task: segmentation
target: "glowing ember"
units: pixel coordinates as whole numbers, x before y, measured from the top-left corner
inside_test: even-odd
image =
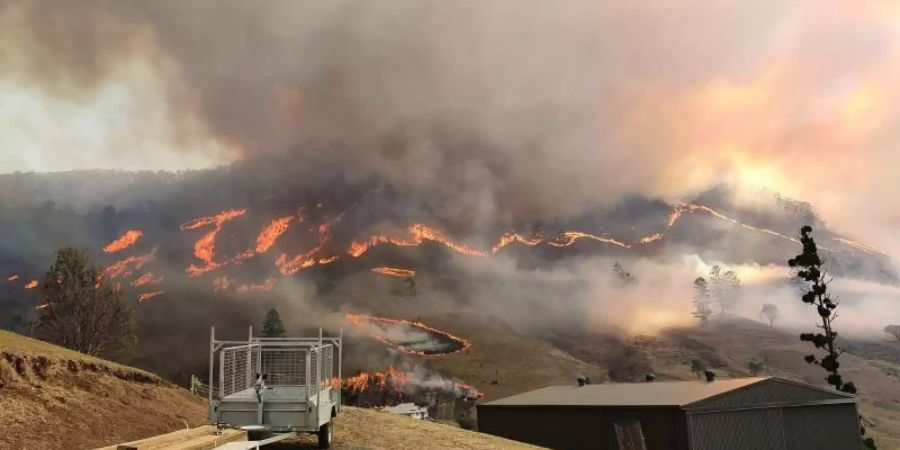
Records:
[[[29,282],[23,287],[26,289],[33,289],[37,287],[38,287],[39,283],[38,280],[33,280]]]
[[[111,242],[103,248],[103,251],[107,253],[114,253],[122,250],[134,245],[143,234],[143,232],[139,230],[127,230],[122,236]]]
[[[7,281],[10,282],[17,280],[19,277],[19,275],[15,275],[15,274],[8,277]]]
[[[138,295],[137,299],[139,302],[143,302],[151,299],[160,295],[164,294],[164,291],[156,291],[152,292],[144,293]]]
[[[203,217],[189,221],[181,225],[181,230],[191,230],[210,225],[214,226],[212,230],[208,232],[196,241],[194,247],[194,256],[205,263],[202,267],[192,264],[188,267],[187,272],[190,276],[197,276],[215,269],[224,264],[215,262],[215,241],[218,234],[222,229],[225,223],[238,217],[242,216],[246,213],[246,209],[230,209],[213,216]]]
[[[43,303],[45,304],[38,305],[35,309],[39,310],[44,309],[51,305],[51,303]]]
[[[152,251],[144,255],[132,256],[119,261],[105,268],[101,276],[111,278],[116,278],[122,276],[130,276],[137,270],[139,270],[148,263],[154,260],[157,249],[155,247]]]
[[[377,267],[370,270],[376,273],[397,277],[408,278],[414,277],[416,272],[414,270],[398,268],[388,267]]]
[[[346,314],[345,318],[352,325],[362,329],[376,339],[405,353],[422,356],[427,356],[456,353],[468,349],[471,344],[467,340],[453,335],[447,332],[430,327],[422,323],[404,320],[354,314]]]

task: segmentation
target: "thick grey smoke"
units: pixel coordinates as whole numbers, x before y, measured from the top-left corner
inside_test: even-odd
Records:
[[[483,1],[295,2],[291,1],[19,2],[5,0],[0,7],[3,26],[0,63],[16,84],[75,102],[91,98],[110,83],[119,83],[139,101],[133,117],[195,164],[196,152],[210,152],[212,161],[289,152],[296,164],[338,166],[355,176],[376,176],[403,190],[416,192],[447,220],[526,220],[570,214],[633,192],[675,198],[718,181],[734,182],[743,188],[770,187],[821,205],[827,218],[851,232],[881,230],[866,224],[897,220],[896,211],[872,210],[855,201],[861,194],[880,200],[896,178],[871,167],[892,167],[896,156],[887,151],[896,117],[890,108],[897,50],[890,36],[896,32],[877,5],[856,6],[841,2],[691,2],[666,5],[648,1],[615,2]],[[132,153],[122,147],[163,148],[142,143],[150,137],[113,134],[108,152],[96,154],[108,142],[94,143],[90,155],[116,160]],[[853,184],[851,191],[815,184],[821,168]],[[140,164],[131,155],[122,165]],[[878,216],[858,224],[860,216]]]

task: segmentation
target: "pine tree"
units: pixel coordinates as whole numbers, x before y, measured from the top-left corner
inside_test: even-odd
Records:
[[[829,375],[824,379],[837,390],[853,394],[857,393],[857,387],[850,381],[845,382],[839,372],[840,365],[838,359],[844,351],[837,348],[835,341],[838,334],[833,328],[833,322],[838,316],[836,311],[840,301],[831,298],[827,288],[830,281],[823,267],[825,262],[817,253],[817,246],[811,234],[813,229],[807,224],[800,229],[800,241],[802,245],[802,253],[788,260],[788,265],[792,268],[797,268],[797,276],[807,283],[808,291],[804,293],[801,299],[804,303],[815,307],[821,322],[817,327],[823,332],[817,333],[804,333],[800,335],[800,341],[810,342],[818,349],[824,349],[828,354],[819,360],[815,354],[808,355],[804,358],[808,364],[820,365]],[[873,438],[864,438],[863,443],[865,448],[876,449]],[[865,436],[865,428],[861,428],[861,434]]]
[[[267,314],[262,328],[262,337],[286,337],[286,331],[278,313],[276,309],[272,308]]]

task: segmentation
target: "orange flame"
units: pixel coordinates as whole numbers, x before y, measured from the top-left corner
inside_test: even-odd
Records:
[[[398,268],[390,267],[378,267],[370,269],[371,271],[377,273],[390,276],[406,278],[410,278],[415,276],[415,270]]]
[[[26,289],[33,289],[37,287],[38,287],[39,283],[38,280],[33,280],[29,282],[23,287]]]
[[[279,237],[286,232],[294,218],[294,216],[287,216],[285,217],[277,218],[270,222],[261,232],[257,238],[257,244],[255,250],[258,255],[267,252]]]
[[[136,256],[131,256],[106,267],[101,275],[103,277],[116,278],[122,276],[130,276],[137,270],[141,269],[145,265],[155,259],[157,248],[154,248],[152,251],[144,255]]]
[[[215,243],[217,235],[222,229],[225,223],[238,217],[242,216],[246,213],[247,209],[230,209],[213,216],[202,217],[187,222],[181,225],[181,230],[191,230],[212,224],[214,228],[196,241],[194,247],[194,256],[205,263],[203,266],[190,265],[187,270],[188,276],[198,276],[222,266],[223,263],[215,263]]]
[[[335,377],[325,382],[333,388],[342,387],[351,393],[363,393],[372,389],[398,391],[402,391],[411,384],[418,384],[424,388],[456,392],[466,398],[473,399],[483,398],[483,394],[470,385],[440,378],[429,379],[419,382],[414,374],[396,369],[392,364],[386,372],[362,372],[357,375],[346,378],[342,381]]]
[[[132,282],[132,286],[138,287],[151,284],[158,284],[164,280],[164,275],[158,275],[158,276],[151,272],[149,272],[142,275],[136,279]]]
[[[257,292],[270,291],[274,286],[276,282],[275,278],[267,278],[262,284],[238,284],[236,280],[228,276],[223,276],[213,279],[214,292],[217,292],[234,288],[237,293]]]
[[[344,318],[352,325],[358,327],[363,327],[367,322],[376,324],[397,325],[404,325],[416,328],[432,334],[438,335],[447,340],[454,342],[458,345],[457,349],[451,352],[439,353],[443,355],[461,352],[467,350],[471,345],[469,341],[445,331],[436,329],[418,321],[410,321],[402,319],[396,319],[347,313]],[[406,349],[392,341],[382,334],[375,334],[373,337],[385,344],[396,348],[404,353],[420,356],[432,356],[435,354],[430,354],[423,351],[417,351]]]
[[[120,251],[129,247],[136,243],[143,234],[144,233],[140,230],[135,229],[126,231],[123,235],[111,242],[103,248],[103,251],[107,253],[114,253]]]
[[[143,293],[139,295],[138,295],[137,299],[139,302],[143,302],[151,299],[160,295],[164,294],[164,291],[155,291],[153,292]]]

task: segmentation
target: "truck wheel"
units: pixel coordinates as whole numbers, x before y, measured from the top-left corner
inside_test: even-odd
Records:
[[[332,443],[333,433],[333,422],[329,421],[329,422],[321,426],[317,434],[318,438],[319,448],[326,449],[330,448]]]

